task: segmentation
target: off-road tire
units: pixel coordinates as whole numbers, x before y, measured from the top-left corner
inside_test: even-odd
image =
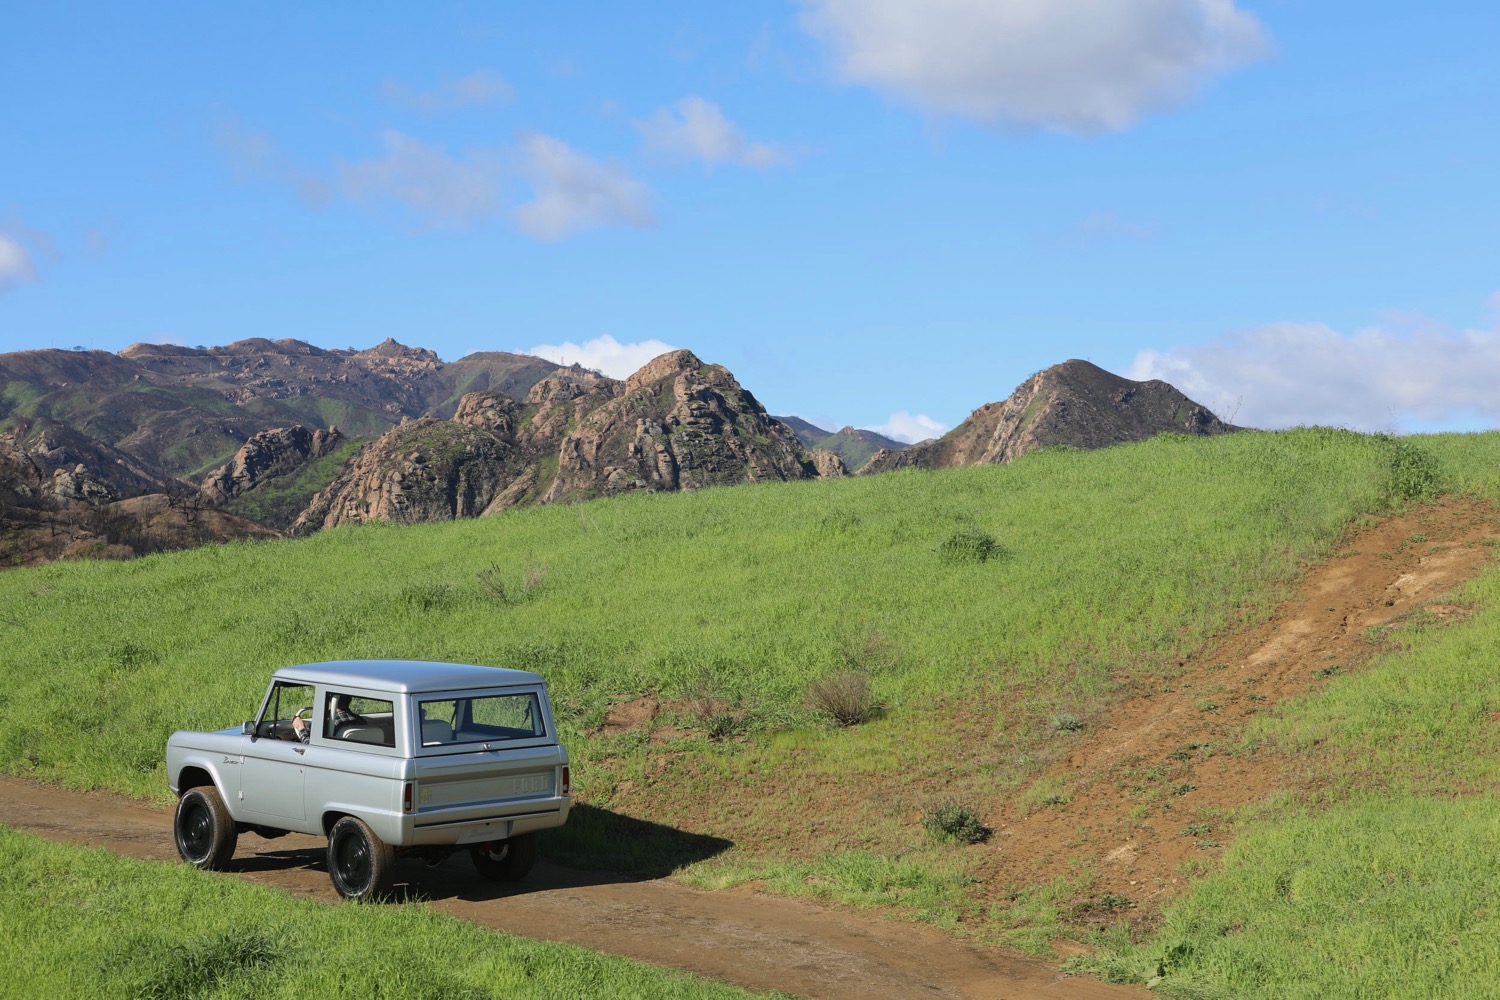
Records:
[[[525,878],[537,858],[537,833],[527,833],[505,840],[475,845],[470,852],[475,867],[484,878],[499,882],[513,882]]]
[[[174,839],[179,853],[184,860],[203,870],[219,870],[224,868],[233,856],[237,841],[237,829],[220,794],[214,785],[192,787],[180,796],[174,821]]]
[[[327,854],[327,866],[333,886],[343,898],[357,900],[373,900],[382,898],[388,892],[395,863],[395,849],[380,839],[361,819],[346,815],[336,822],[330,832]]]

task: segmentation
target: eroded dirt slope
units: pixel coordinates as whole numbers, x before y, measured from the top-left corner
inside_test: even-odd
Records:
[[[996,831],[981,870],[982,882],[998,897],[1013,883],[1023,885],[1093,873],[1088,895],[1102,904],[1093,916],[1101,922],[1122,917],[1150,924],[1163,902],[1187,888],[1183,868],[1212,865],[1232,834],[1219,818],[1295,784],[1297,764],[1270,753],[1230,754],[1219,751],[1239,744],[1252,717],[1361,666],[1378,652],[1378,629],[1420,610],[1444,619],[1463,612],[1451,604],[1453,592],[1490,559],[1500,528],[1494,508],[1469,502],[1450,502],[1388,517],[1350,537],[1333,557],[1312,570],[1291,598],[1264,624],[1228,637],[1192,659],[1178,676],[1161,679],[1078,734],[1069,752],[1046,775],[1061,802],[1042,806],[1022,819],[1012,803],[998,803],[991,821]]]

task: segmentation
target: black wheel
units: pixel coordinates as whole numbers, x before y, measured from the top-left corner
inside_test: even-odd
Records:
[[[224,868],[233,855],[237,840],[237,830],[217,788],[211,785],[191,788],[179,798],[174,824],[174,837],[177,848],[183,859],[201,869],[218,870]]]
[[[471,848],[471,857],[479,873],[487,879],[500,882],[510,882],[520,880],[530,871],[537,857],[537,834],[530,833],[516,836],[507,840],[484,843]]]
[[[329,874],[335,888],[345,899],[368,900],[381,898],[388,890],[395,861],[395,850],[383,841],[359,818],[346,816],[337,821],[330,832],[327,859]]]

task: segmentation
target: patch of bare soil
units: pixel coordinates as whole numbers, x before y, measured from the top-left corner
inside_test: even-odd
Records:
[[[576,871],[540,863],[522,884],[504,887],[476,878],[466,857],[458,856],[433,869],[409,860],[399,865],[397,892],[474,923],[529,938],[570,943],[763,990],[774,989],[810,997],[865,998],[888,996],[1025,1000],[1101,1000],[1150,996],[1142,990],[1061,976],[1051,964],[997,950],[980,949],[952,939],[940,931],[785,898],[695,890],[672,882]],[[98,846],[135,859],[175,861],[171,813],[110,795],[72,792],[13,778],[0,778],[0,823],[60,842]],[[243,834],[231,870],[240,877],[279,888],[294,895],[338,902],[324,868],[324,841],[295,834],[268,841]]]
[[[1159,917],[1161,904],[1186,889],[1186,871],[1213,865],[1232,835],[1217,820],[1297,784],[1293,763],[1271,753],[1217,753],[1241,742],[1251,717],[1325,684],[1329,677],[1359,669],[1379,650],[1370,632],[1420,610],[1444,619],[1460,613],[1447,599],[1491,557],[1486,543],[1500,536],[1495,509],[1477,503],[1451,502],[1392,516],[1351,537],[1332,558],[1310,570],[1297,592],[1263,625],[1229,636],[1185,665],[1185,670],[1114,708],[1082,734],[1069,754],[1048,771],[1053,800],[1021,819],[1014,805],[1003,807],[978,875],[993,897],[1001,899],[1012,885],[1027,886],[1088,871],[1094,878],[1087,897],[1074,900],[1078,919],[1102,923],[1124,918],[1148,926]]]

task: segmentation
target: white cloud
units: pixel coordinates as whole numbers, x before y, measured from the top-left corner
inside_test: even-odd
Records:
[[[886,423],[866,428],[884,436],[907,443],[914,443],[931,438],[940,437],[950,429],[947,425],[941,423],[923,414],[913,415],[906,411],[899,411],[890,415]]]
[[[1493,388],[1500,382],[1500,331],[1448,331],[1429,327],[1408,333],[1375,327],[1345,335],[1323,324],[1284,322],[1165,352],[1143,351],[1137,355],[1128,377],[1137,380],[1161,378],[1226,419],[1239,425],[1270,429],[1304,425],[1331,425],[1366,431],[1405,431],[1437,428],[1474,429],[1475,424],[1500,427],[1500,397]]]
[[[386,81],[381,88],[382,94],[394,104],[424,114],[433,114],[465,107],[507,102],[514,98],[514,88],[494,70],[481,70],[467,76],[444,83],[438,87],[419,91],[400,81]]]
[[[0,233],[0,293],[37,281],[38,277],[31,255],[22,243],[4,233]]]
[[[524,232],[540,239],[557,240],[586,229],[612,224],[648,229],[653,223],[648,186],[630,177],[618,163],[591,160],[554,137],[536,134],[521,140],[522,172],[533,188],[534,196],[515,211],[516,225]]]
[[[244,126],[235,115],[221,112],[217,117],[214,128],[214,142],[225,156],[237,177],[242,179],[289,186],[305,201],[319,206],[329,199],[328,185],[323,179],[300,169],[288,159],[274,141],[263,132]]]
[[[699,159],[708,167],[722,161],[755,168],[765,168],[789,162],[790,154],[771,144],[749,142],[738,127],[725,117],[717,105],[696,96],[688,96],[676,102],[673,109],[661,108],[648,120],[634,123],[643,136],[647,151],[675,160]]]
[[[164,346],[188,346],[180,336],[170,333],[162,332],[145,336],[136,343]]]
[[[498,212],[499,182],[503,169],[496,157],[483,154],[464,160],[454,159],[441,149],[393,130],[382,132],[385,156],[355,163],[340,163],[338,170],[340,191],[356,200],[396,200],[414,209],[430,225],[466,225],[482,221]]]
[[[550,136],[535,134],[523,137],[514,149],[481,150],[456,158],[442,148],[396,130],[381,132],[384,153],[364,160],[338,163],[333,182],[295,168],[266,134],[242,126],[233,116],[224,114],[216,124],[215,141],[237,174],[247,179],[294,187],[308,202],[322,204],[332,194],[359,202],[394,202],[412,209],[427,227],[465,227],[483,222],[502,212],[502,189],[512,177],[530,185],[532,197],[515,208],[514,223],[522,232],[541,239],[558,240],[590,228],[607,225],[649,228],[654,222],[649,188],[615,162],[594,160]]]
[[[604,335],[580,345],[569,341],[556,345],[545,344],[532,347],[522,352],[565,365],[579,364],[586,368],[598,370],[610,377],[624,380],[651,360],[676,348],[654,339],[631,344],[621,344],[609,335]]]
[[[842,76],[934,113],[961,115],[983,123],[1046,128],[1085,134],[1124,129],[1145,115],[1183,102],[1212,78],[1265,55],[1271,46],[1257,19],[1236,7],[1234,0],[925,0],[803,0],[802,26],[834,51]]]

